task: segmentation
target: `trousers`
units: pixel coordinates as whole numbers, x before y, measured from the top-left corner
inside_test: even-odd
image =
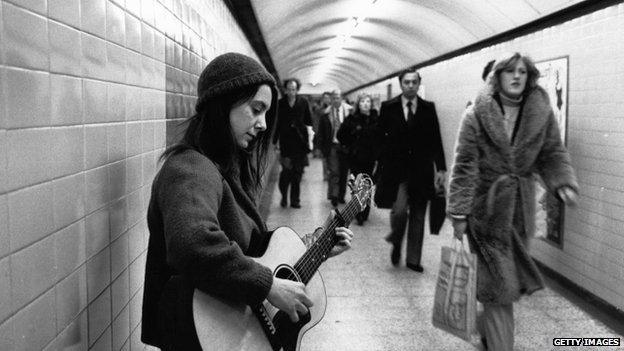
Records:
[[[488,350],[505,351],[513,351],[514,341],[514,325],[513,304],[487,304],[483,304],[484,310],[478,324],[479,332],[485,337]]]
[[[423,241],[424,237],[424,226],[425,216],[428,199],[424,198],[410,198],[408,191],[408,182],[401,182],[398,187],[396,199],[391,210],[390,215],[391,232],[386,238],[386,240],[400,247],[404,238],[407,225],[407,239],[406,262],[413,265],[420,265],[421,261]]]
[[[278,185],[281,195],[284,200],[288,199],[289,188],[290,190],[290,201],[292,205],[300,205],[300,185],[306,164],[307,164],[307,157],[304,153],[304,155],[293,157],[282,157],[280,161],[282,165],[282,169],[279,176]]]

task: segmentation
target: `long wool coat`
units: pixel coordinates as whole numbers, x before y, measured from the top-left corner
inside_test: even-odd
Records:
[[[379,208],[391,208],[396,198],[400,183],[407,181],[409,194],[411,199],[430,199],[435,195],[434,180],[434,164],[438,171],[446,171],[446,163],[440,131],[439,122],[434,103],[418,97],[414,119],[406,121],[403,109],[401,95],[382,103],[380,111],[378,126],[381,140],[377,179],[377,188],[374,200]]]
[[[528,252],[528,243],[534,233],[534,189],[533,174],[540,175],[549,191],[554,192],[566,185],[578,192],[578,186],[568,153],[562,143],[558,124],[552,111],[547,94],[538,86],[525,96],[517,121],[515,137],[511,141],[505,130],[502,109],[492,88],[489,84],[479,94],[475,102],[465,113],[459,133],[450,185],[447,212],[452,215],[467,215],[469,240],[478,258],[477,299],[482,302],[507,304],[517,300],[523,294],[529,294],[543,287],[543,279]]]

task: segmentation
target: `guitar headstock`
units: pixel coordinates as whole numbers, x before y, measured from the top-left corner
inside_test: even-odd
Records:
[[[351,174],[348,184],[351,191],[352,198],[357,199],[358,203],[360,207],[360,211],[364,210],[369,203],[371,198],[372,192],[373,182],[370,176],[364,173],[359,173],[354,179]]]

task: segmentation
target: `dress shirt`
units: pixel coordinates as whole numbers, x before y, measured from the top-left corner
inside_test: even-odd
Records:
[[[415,98],[411,100],[408,100],[405,96],[401,95],[401,100],[404,117],[407,122],[408,118],[408,109],[407,105],[408,101],[410,101],[413,103],[412,104],[411,108],[413,113],[415,114],[417,107],[417,100],[416,96]]]

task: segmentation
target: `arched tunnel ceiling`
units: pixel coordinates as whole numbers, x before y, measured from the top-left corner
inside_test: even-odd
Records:
[[[581,2],[581,0],[376,0],[365,20],[357,26],[351,37],[345,41],[341,49],[328,60],[329,50],[343,27],[352,27],[348,20],[357,15],[358,11],[370,4],[373,0],[250,0],[270,54],[280,78],[297,77],[302,83],[302,93],[317,93],[329,87],[336,87],[346,91],[396,72],[400,70],[454,51],[515,28]]]

